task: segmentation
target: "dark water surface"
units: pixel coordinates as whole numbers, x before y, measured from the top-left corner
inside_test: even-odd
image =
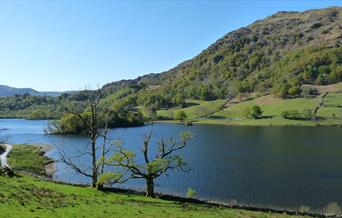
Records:
[[[314,209],[319,209],[331,202],[337,202],[342,206],[342,128],[314,127],[237,127],[210,125],[195,125],[190,127],[172,124],[154,124],[153,144],[162,137],[176,136],[183,131],[191,131],[195,136],[184,150],[180,152],[186,160],[191,170],[187,173],[178,171],[170,173],[169,177],[162,177],[157,180],[157,191],[175,194],[183,196],[189,187],[196,190],[200,198],[225,202],[235,200],[240,203],[249,204],[254,206],[283,207],[294,209],[304,204]],[[43,129],[49,121],[37,121],[15,120],[0,120],[0,129],[7,128],[7,130],[1,131],[0,135],[8,135],[10,143],[40,143],[51,144],[62,149],[69,155],[77,154],[77,150],[82,151],[87,144],[87,138],[75,136],[56,136],[43,134]],[[111,137],[122,140],[127,147],[140,153],[144,135],[150,130],[151,126],[131,128],[119,128],[110,131]],[[71,182],[88,183],[88,179],[74,173],[65,165],[58,163],[54,179]],[[144,182],[136,180],[128,183],[124,186],[140,189],[144,189]],[[54,149],[47,153],[52,158],[58,159],[58,152]],[[86,167],[88,160],[85,156],[78,162]]]

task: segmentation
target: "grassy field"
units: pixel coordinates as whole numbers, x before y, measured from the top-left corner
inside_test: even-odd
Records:
[[[44,175],[45,173],[45,164],[50,162],[52,161],[48,157],[44,156],[44,152],[40,149],[42,148],[32,145],[27,145],[15,144],[17,145],[13,145],[13,149],[11,151],[8,155],[8,162],[12,169],[16,171],[25,171],[33,173],[40,175]]]
[[[187,114],[189,120],[194,119],[197,123],[212,124],[240,125],[263,126],[286,126],[291,125],[306,126],[329,125],[342,125],[342,93],[329,93],[324,101],[324,105],[318,111],[317,116],[321,118],[321,121],[292,120],[283,118],[281,115],[284,110],[297,110],[301,112],[306,109],[314,110],[321,100],[321,95],[314,98],[281,99],[270,95],[257,98],[230,105],[222,110],[217,110],[218,107],[224,103],[224,100],[210,101],[195,101],[197,105],[188,107],[183,109],[177,108],[173,108],[169,110],[163,110],[157,111],[159,116],[173,117],[169,115],[174,113],[178,110],[184,110]],[[245,108],[254,106],[252,105],[259,105],[263,111],[263,116],[271,116],[273,119],[248,119],[244,117],[243,112]],[[219,111],[206,118],[195,119],[198,115],[200,110],[205,111]]]
[[[92,188],[78,187],[44,181],[28,176],[20,174],[11,178],[0,175],[0,211],[1,217],[14,217],[18,218],[41,217],[69,217],[128,217],[141,217],[145,218],[160,217],[216,217],[220,218],[223,217],[232,218],[239,217],[243,218],[248,217],[262,218],[275,217],[279,218],[296,217],[282,214],[258,212],[214,206],[185,203],[149,198],[139,195],[132,195],[98,191]],[[43,159],[39,149],[32,146],[24,147],[27,145],[15,145],[10,157],[10,164],[13,164],[13,168],[41,172],[42,164],[47,160]],[[25,157],[23,153],[29,153]],[[28,167],[23,167],[26,163]]]
[[[187,115],[188,119],[194,119],[200,116],[211,113],[211,112],[216,111],[224,104],[225,100],[206,101],[196,100],[190,100],[186,102],[191,106],[184,108],[180,108],[178,107],[167,110],[158,110],[157,113],[158,116],[172,118],[175,112],[179,110],[183,110]]]
[[[243,210],[192,204],[182,204],[177,202],[148,198],[143,196],[111,193],[100,192],[90,188],[75,187],[67,185],[56,184],[42,181],[26,176],[10,178],[0,176],[0,181],[0,209],[2,217],[69,217],[165,217],[239,217],[243,218],[250,217],[277,217],[281,218],[290,217],[288,215],[254,212]]]

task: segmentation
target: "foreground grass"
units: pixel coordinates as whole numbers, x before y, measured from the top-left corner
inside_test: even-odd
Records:
[[[201,205],[188,204],[149,198],[143,196],[111,193],[100,192],[90,188],[84,188],[58,184],[42,181],[26,176],[10,178],[0,176],[0,209],[2,217],[257,217],[274,217],[285,218],[291,216],[280,214],[275,214],[258,212]]]
[[[44,156],[44,152],[42,151],[40,147],[34,145],[20,144],[15,144],[17,145],[13,145],[13,147],[11,151],[8,155],[8,162],[14,171],[25,171],[40,175],[45,175],[45,164],[46,164],[52,161],[48,157]]]
[[[19,175],[11,178],[0,175],[0,205],[1,217],[21,217],[25,218],[34,217],[57,217],[61,218],[66,217],[128,217],[200,217],[235,217],[251,217],[280,218],[295,217],[283,214],[256,212],[251,211],[214,206],[193,204],[149,198],[138,195],[132,195],[98,191],[94,189],[54,183],[37,179],[26,175]],[[29,145],[15,145],[12,151],[9,159],[14,169],[18,169],[41,172],[42,167],[45,161],[39,148]],[[27,156],[23,155],[27,152]]]

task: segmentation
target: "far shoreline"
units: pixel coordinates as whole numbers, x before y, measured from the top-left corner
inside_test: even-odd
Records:
[[[320,123],[316,124],[312,123],[306,124],[247,124],[235,123],[229,122],[231,123],[225,122],[214,122],[217,120],[207,120],[210,121],[214,121],[212,122],[206,122],[205,120],[201,121],[190,121],[192,125],[187,125],[186,122],[182,122],[173,120],[157,120],[152,122],[155,123],[175,124],[177,124],[186,126],[197,125],[218,125],[222,126],[241,127],[313,127],[311,128],[320,127],[328,127],[332,128],[333,127],[342,128],[342,123],[340,124],[330,124]]]

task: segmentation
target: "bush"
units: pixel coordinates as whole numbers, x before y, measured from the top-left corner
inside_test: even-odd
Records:
[[[295,110],[289,110],[291,111],[285,110],[287,111],[283,111],[281,115],[282,115],[282,117],[286,119],[290,119],[297,120],[302,119],[301,114],[300,115],[299,111]]]
[[[301,93],[300,95],[305,98],[309,98],[319,95],[319,91],[317,89],[308,87],[305,87],[301,89]]]
[[[311,109],[304,109],[301,114],[298,110],[286,110],[281,113],[281,116],[286,119],[301,120],[309,120],[314,119],[315,116]]]
[[[185,197],[188,198],[196,199],[197,197],[197,193],[194,189],[190,188],[188,188],[187,193],[186,191]]]
[[[251,110],[251,117],[253,117],[255,119],[260,118],[262,115],[263,111],[262,111],[260,106],[256,105],[254,105]]]
[[[290,111],[286,110],[282,112],[281,115],[282,117],[288,119],[290,116]]]
[[[300,88],[298,87],[291,87],[288,91],[288,95],[293,96],[298,96],[300,92]]]
[[[337,202],[332,202],[328,204],[324,209],[324,214],[327,215],[340,215],[342,213],[342,209],[341,208],[338,204]]]
[[[302,115],[303,119],[308,120],[312,120],[314,117],[314,112],[313,114],[312,110],[308,109],[304,109],[302,112]]]
[[[187,117],[186,113],[182,110],[178,111],[177,111],[174,116],[175,121],[176,120],[180,120],[181,122],[185,121]]]

